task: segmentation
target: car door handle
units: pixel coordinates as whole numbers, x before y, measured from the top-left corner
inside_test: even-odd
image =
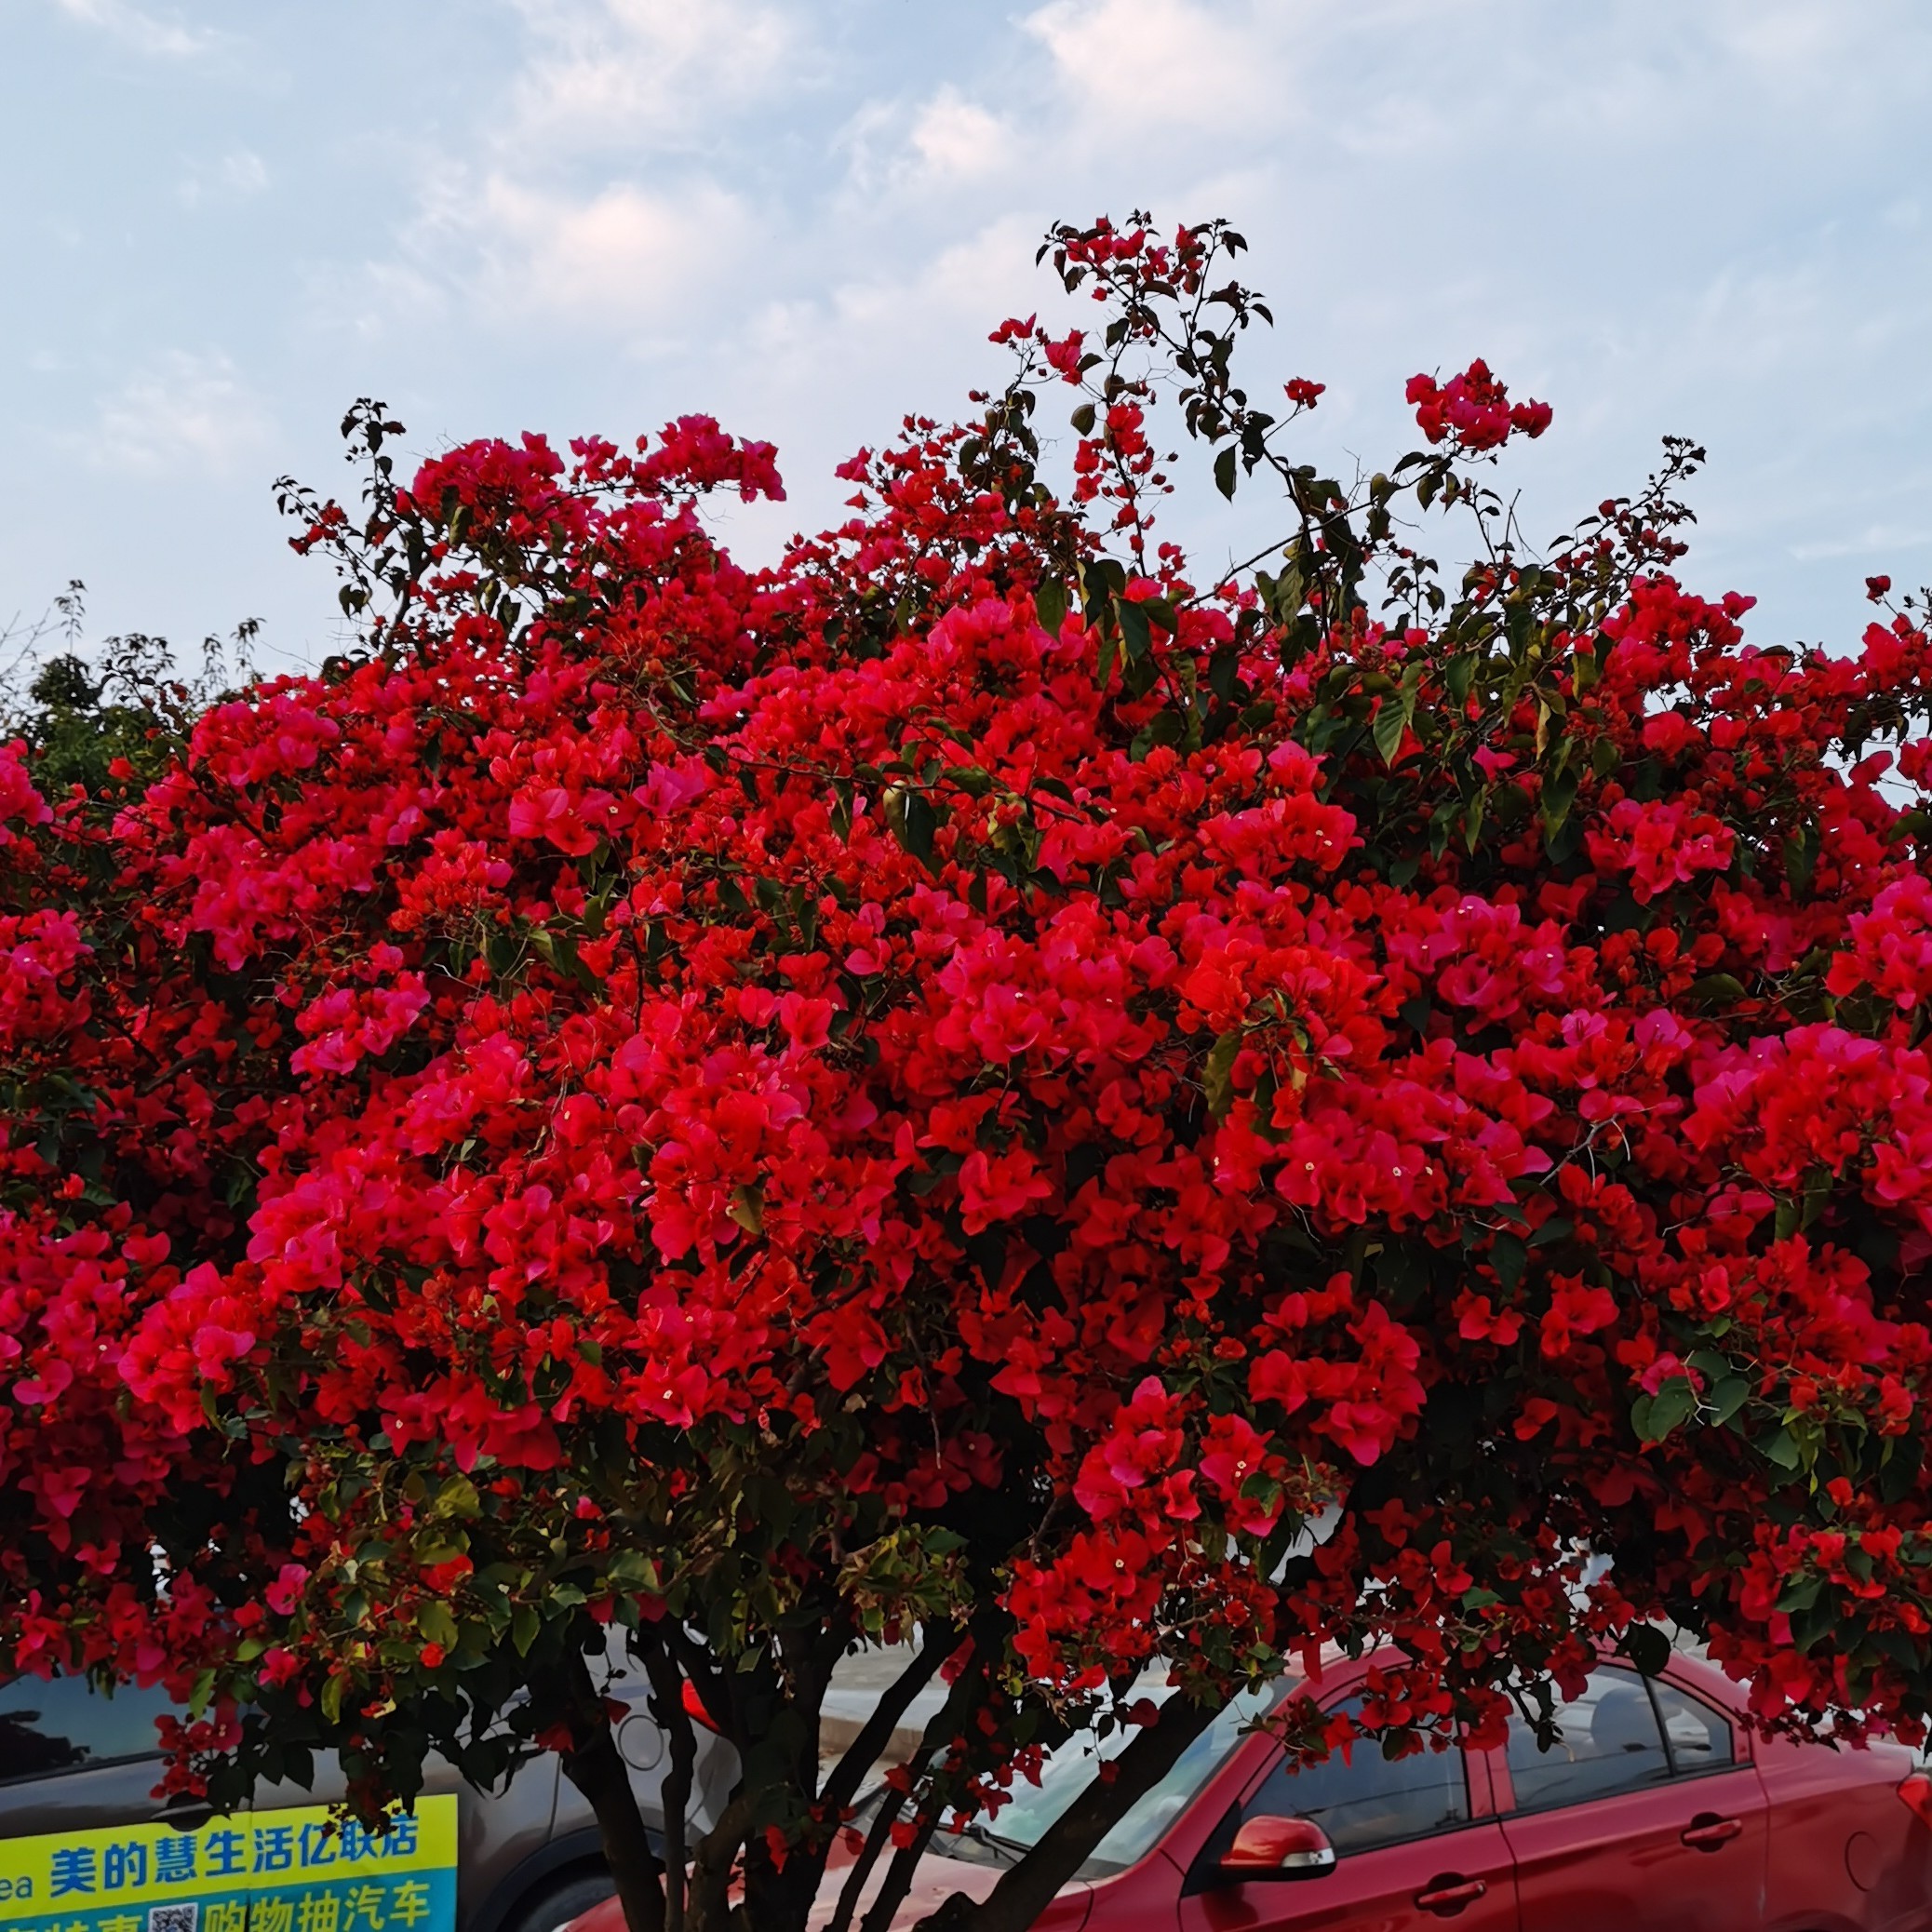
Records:
[[[1448,1874],[1434,1881],[1429,1887],[1415,1896],[1415,1903],[1418,1908],[1446,1916],[1457,1912],[1466,1906],[1485,1897],[1487,1888],[1486,1882],[1480,1880],[1465,1880],[1458,1874]]]
[[[1687,1846],[1706,1851],[1713,1851],[1740,1835],[1744,1829],[1742,1821],[1734,1818],[1720,1818],[1713,1814],[1701,1814],[1681,1833],[1681,1842]]]

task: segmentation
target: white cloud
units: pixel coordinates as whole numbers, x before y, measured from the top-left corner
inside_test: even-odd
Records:
[[[570,149],[592,147],[637,149],[678,145],[716,133],[722,116],[797,74],[802,52],[796,21],[778,7],[747,0],[515,0],[539,48],[516,85],[511,145],[536,140]]]
[[[1046,46],[1071,101],[1089,115],[1106,118],[1118,139],[1131,129],[1151,133],[1185,125],[1228,127],[1234,118],[1259,101],[1266,82],[1278,107],[1289,65],[1268,58],[1289,8],[1244,7],[1196,5],[1193,0],[1052,0],[1025,20],[1025,30]]]
[[[144,475],[175,475],[192,471],[230,474],[247,458],[271,448],[276,428],[272,415],[222,353],[199,356],[174,351],[156,359],[98,403],[95,432],[87,443],[87,455],[97,467]]]
[[[202,54],[220,44],[221,37],[209,29],[187,27],[177,20],[159,18],[124,0],[55,0],[60,11],[72,19],[102,31],[140,52],[159,57],[181,58]]]
[[[538,318],[654,352],[666,346],[742,260],[753,228],[745,195],[727,182],[735,161],[757,143],[737,139],[747,113],[812,66],[794,8],[745,0],[510,0],[527,31],[499,113],[462,142],[420,148],[413,159],[417,205],[387,255],[366,262],[352,287],[338,277],[323,302],[367,340],[435,315],[473,318],[507,332]]]
[[[1019,135],[1012,125],[948,83],[914,107],[896,100],[867,100],[831,139],[830,149],[847,155],[843,204],[854,216],[878,215],[888,204],[902,205],[907,198],[985,183],[989,178],[1014,172],[1037,146],[1037,138]]]
[[[660,193],[620,180],[586,195],[539,186],[506,172],[492,172],[475,184],[457,177],[442,184],[423,236],[433,251],[452,259],[453,277],[467,299],[479,303],[489,319],[503,325],[532,317],[560,318],[599,333],[622,335],[673,320],[737,257],[748,223],[745,210],[731,195],[702,177]]]
[[[968,179],[992,172],[1013,155],[1013,134],[1005,123],[980,105],[961,96],[956,88],[947,85],[918,112],[908,141],[929,175],[946,180]]]

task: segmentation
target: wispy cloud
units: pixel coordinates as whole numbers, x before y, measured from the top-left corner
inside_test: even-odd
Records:
[[[461,244],[470,257],[460,271],[467,287],[495,319],[561,318],[604,333],[625,334],[645,324],[656,328],[688,314],[736,252],[748,219],[736,198],[703,178],[657,194],[633,182],[618,181],[581,197],[493,172],[465,195],[446,200],[441,215],[446,235]]]
[[[516,84],[509,144],[527,153],[531,140],[570,152],[587,149],[647,150],[704,141],[718,132],[734,111],[797,75],[805,45],[795,12],[745,0],[514,0],[534,46]]]
[[[196,208],[209,202],[243,201],[266,191],[271,181],[268,168],[262,156],[250,149],[239,148],[227,153],[215,164],[193,167],[178,185],[175,194],[184,207]]]
[[[276,429],[272,412],[221,352],[199,356],[172,351],[154,359],[98,402],[94,432],[87,440],[87,457],[99,469],[148,476],[233,472],[248,458],[271,449]]]
[[[1169,127],[1177,119],[1221,118],[1236,109],[1263,77],[1254,68],[1252,39],[1229,16],[1245,10],[1193,4],[1193,0],[1053,0],[1026,18],[1026,30],[1042,43],[1066,78],[1077,85],[1081,106],[1128,116],[1151,114]]]
[[[130,4],[130,0],[55,0],[60,11],[73,20],[103,32],[136,51],[152,56],[179,59],[203,54],[221,45],[222,36],[210,29],[187,25],[176,18],[164,18]]]

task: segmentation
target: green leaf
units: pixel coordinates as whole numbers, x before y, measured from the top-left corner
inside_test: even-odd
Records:
[[[1215,484],[1225,497],[1231,501],[1236,491],[1236,468],[1238,457],[1237,449],[1231,445],[1223,449],[1216,457],[1214,467]]]
[[[1071,413],[1070,423],[1081,436],[1089,436],[1093,429],[1096,418],[1095,403],[1090,400],[1080,403]]]
[[[905,803],[906,848],[930,870],[933,870],[933,837],[939,822],[937,811],[923,792],[908,794]]]
[[[1036,612],[1040,624],[1050,635],[1057,637],[1067,615],[1068,601],[1067,586],[1059,579],[1051,577],[1042,581],[1035,589]]]
[[[610,1561],[606,1573],[610,1580],[620,1587],[656,1593],[660,1589],[662,1578],[657,1563],[641,1550],[624,1550],[617,1552]]]
[[[1207,1058],[1203,1073],[1203,1087],[1211,1116],[1217,1120],[1225,1118],[1232,1100],[1231,1073],[1242,1041],[1242,1028],[1233,1028],[1218,1037]]]
[[[1506,1232],[1497,1234],[1491,1244],[1489,1258],[1504,1289],[1513,1289],[1522,1277],[1527,1265],[1528,1253],[1524,1243],[1516,1236]]]
[[[1117,634],[1110,626],[1103,634],[1100,641],[1096,669],[1096,684],[1103,692],[1109,682],[1117,651]]]
[[[1466,812],[1464,835],[1467,851],[1473,854],[1480,841],[1485,809],[1486,798],[1483,791],[1478,791],[1469,801]]]
[[[734,1190],[731,1206],[727,1210],[728,1216],[754,1237],[761,1236],[763,1226],[763,1203],[761,1187],[748,1184]]]
[[[1808,892],[1820,846],[1820,834],[1817,825],[1812,822],[1784,840],[1782,853],[1785,870],[1792,897],[1802,899]]]
[[[519,1603],[513,1613],[511,1630],[513,1644],[519,1657],[527,1657],[539,1633],[541,1626],[539,1615],[533,1607],[526,1603]]]
[[[1823,1585],[1823,1578],[1815,1574],[1798,1576],[1783,1590],[1775,1605],[1777,1611],[1788,1615],[1809,1608],[1816,1601]]]
[[[478,1516],[481,1512],[480,1496],[475,1483],[466,1477],[459,1475],[445,1483],[437,1493],[431,1513],[434,1517],[469,1519]]]
[[[1807,1652],[1838,1630],[1840,1615],[1835,1592],[1821,1592],[1818,1601],[1794,1614],[1791,1618],[1792,1646],[1801,1653]]]
[[[454,1648],[458,1639],[458,1627],[454,1617],[447,1604],[439,1601],[429,1601],[419,1606],[416,1616],[417,1627],[426,1641],[442,1645],[446,1649]]]
[[[1706,1398],[1706,1406],[1712,1425],[1721,1426],[1728,1423],[1738,1411],[1751,1393],[1751,1383],[1747,1377],[1732,1375],[1717,1382]]]
[[[993,789],[994,781],[983,768],[976,766],[950,766],[946,769],[944,775],[971,797],[976,798],[984,797]]]
[[[1127,660],[1131,663],[1138,663],[1149,657],[1152,649],[1151,631],[1147,615],[1137,603],[1120,597],[1116,602],[1117,618]]]
[[[1565,771],[1546,781],[1542,788],[1541,808],[1547,832],[1554,836],[1568,817],[1577,790],[1578,779],[1576,772]]]
[[[1688,989],[1688,998],[1700,1004],[1709,1005],[1731,1004],[1746,998],[1746,988],[1733,974],[1720,973],[1702,976],[1694,982]]]
[[[1400,747],[1408,721],[1404,706],[1392,697],[1383,699],[1372,729],[1373,739],[1386,765],[1391,765]]]
[[[1655,1397],[1639,1400],[1632,1407],[1632,1420],[1641,1440],[1646,1443],[1661,1442],[1692,1415],[1697,1406],[1697,1396],[1688,1377],[1677,1376],[1664,1383]]]

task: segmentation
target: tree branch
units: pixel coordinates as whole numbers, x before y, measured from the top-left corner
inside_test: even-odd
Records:
[[[640,1652],[652,1687],[651,1704],[654,1716],[667,1736],[671,1767],[661,1789],[664,1818],[664,1932],[684,1932],[686,1885],[686,1823],[693,1778],[696,1750],[693,1725],[682,1701],[683,1678],[676,1663],[662,1646],[653,1644]]]
[[[1113,1764],[1112,1778],[1097,1777],[1016,1864],[1004,1872],[991,1893],[979,1903],[957,1893],[922,1924],[921,1932],[1026,1932],[1128,1809],[1161,1781],[1217,1713],[1219,1707],[1197,1704],[1176,1694],[1163,1704],[1154,1724],[1144,1729]]]
[[[939,1633],[930,1630],[922,1632],[921,1648],[898,1680],[882,1695],[875,1710],[825,1781],[820,1795],[827,1806],[841,1810],[852,1802],[866,1769],[879,1758],[907,1709],[935,1671],[948,1649]]]

